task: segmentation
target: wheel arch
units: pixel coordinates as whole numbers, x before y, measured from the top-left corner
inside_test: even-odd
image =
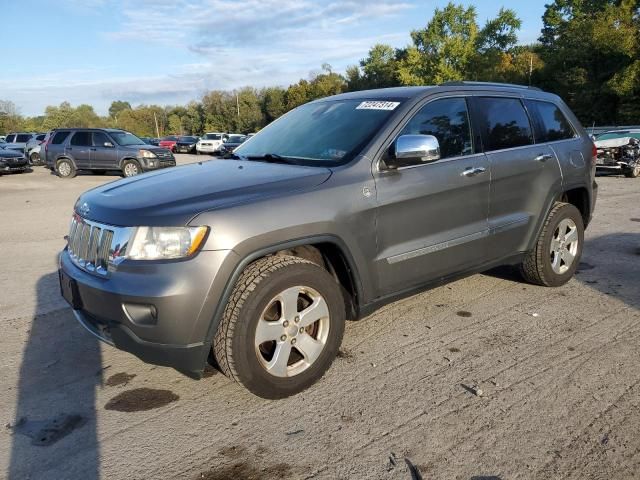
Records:
[[[129,160],[134,161],[140,165],[140,163],[138,159],[129,155],[129,156],[122,157],[118,163],[118,167],[121,169],[122,169],[125,162]]]
[[[558,200],[574,205],[580,212],[584,223],[585,229],[589,223],[591,216],[591,205],[589,193],[585,186],[565,190]]]
[[[210,346],[234,287],[241,274],[248,265],[257,260],[264,257],[281,253],[287,254],[291,251],[305,247],[306,251],[298,256],[309,259],[310,252],[309,247],[316,249],[330,268],[324,267],[335,276],[343,289],[350,294],[346,298],[344,293],[347,318],[357,319],[359,315],[359,309],[362,296],[362,284],[355,261],[349,249],[342,239],[334,235],[327,234],[299,238],[277,243],[263,247],[243,256],[233,267],[232,274],[228,277],[208,327],[205,339],[205,344]]]

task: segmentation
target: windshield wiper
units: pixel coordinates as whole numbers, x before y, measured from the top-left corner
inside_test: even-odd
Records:
[[[261,155],[251,155],[244,157],[248,160],[255,161],[263,161],[273,163],[279,163],[295,165],[298,163],[293,159],[276,154],[272,153],[268,153]]]

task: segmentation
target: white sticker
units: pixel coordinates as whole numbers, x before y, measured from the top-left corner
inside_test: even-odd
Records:
[[[357,106],[356,109],[382,110],[394,110],[401,102],[381,101],[364,101]]]

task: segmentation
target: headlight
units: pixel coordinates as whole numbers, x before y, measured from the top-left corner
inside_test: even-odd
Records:
[[[139,157],[144,158],[156,158],[156,154],[148,150],[139,150]]]
[[[134,232],[130,241],[127,257],[134,260],[149,260],[174,259],[187,257],[198,251],[202,245],[208,231],[208,227],[202,226],[200,227],[138,227]]]

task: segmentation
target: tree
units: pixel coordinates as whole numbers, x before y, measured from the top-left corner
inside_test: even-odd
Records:
[[[108,111],[111,118],[117,118],[118,114],[124,110],[131,110],[131,106],[129,102],[117,100],[112,102],[110,106]]]
[[[7,133],[19,130],[22,124],[22,118],[17,107],[12,101],[6,100],[0,100],[0,132]]]
[[[360,66],[349,67],[346,72],[347,78],[347,86],[348,90],[354,90],[391,87],[399,84],[397,72],[397,66],[396,52],[391,46],[383,44],[375,44],[369,51],[368,56],[360,61]]]
[[[262,101],[262,109],[266,123],[269,123],[276,119],[286,112],[286,91],[279,87],[264,88],[260,94]]]

